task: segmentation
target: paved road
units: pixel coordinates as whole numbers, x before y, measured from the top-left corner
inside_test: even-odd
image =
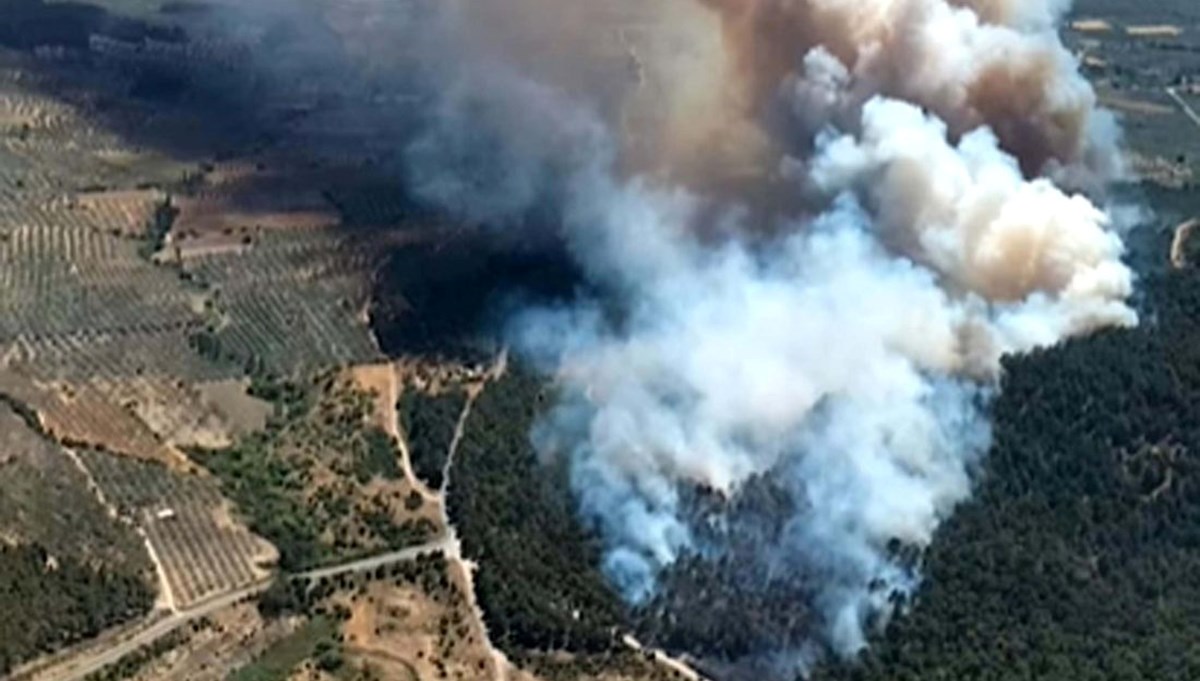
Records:
[[[368,572],[387,565],[415,560],[419,557],[437,552],[446,552],[450,549],[452,540],[447,537],[424,544],[388,553],[369,557],[334,566],[306,571],[287,576],[293,580],[301,580],[306,579],[312,581],[323,578],[334,577],[345,574]]]
[[[152,619],[114,643],[104,642],[46,666],[14,675],[7,681],[79,681],[143,647],[151,644],[193,621],[233,605],[243,599],[255,596],[265,590],[273,580],[265,580],[239,590],[222,595],[160,619]],[[368,572],[387,565],[411,561],[421,556],[447,550],[452,540],[444,538],[422,545],[352,561],[343,564],[287,575],[288,580],[313,580],[346,574]]]
[[[266,581],[211,599],[193,607],[150,622],[130,635],[110,645],[102,644],[95,650],[84,650],[46,668],[14,676],[11,681],[74,681],[85,677],[164,637],[193,621],[235,604],[243,598],[251,597],[266,589],[270,582]]]

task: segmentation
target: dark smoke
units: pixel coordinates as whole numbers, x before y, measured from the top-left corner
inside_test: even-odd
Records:
[[[196,30],[261,49],[244,105],[292,97],[302,121],[294,141],[309,154],[350,155],[421,208],[470,229],[453,266],[421,278],[388,280],[436,309],[462,288],[477,291],[519,283],[552,294],[565,303],[512,306],[513,297],[482,295],[467,300],[468,315],[417,330],[404,343],[430,349],[486,318],[505,329],[507,341],[559,381],[561,397],[530,436],[541,451],[568,459],[581,515],[606,541],[605,571],[645,620],[651,638],[670,647],[706,653],[722,674],[755,680],[801,672],[828,651],[850,656],[906,604],[920,581],[920,556],[939,526],[971,492],[973,472],[990,439],[984,408],[995,388],[1000,358],[1107,326],[1136,324],[1122,243],[1102,202],[1106,184],[1122,176],[1118,131],[1056,35],[1061,0],[464,0],[427,3],[376,0],[350,4],[254,0],[198,19]],[[546,268],[545,254],[567,254],[572,265]],[[310,108],[298,92],[333,99]],[[701,602],[710,620],[687,620]],[[449,261],[412,262],[409,273]]]

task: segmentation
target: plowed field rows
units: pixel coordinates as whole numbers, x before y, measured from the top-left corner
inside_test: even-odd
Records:
[[[267,575],[256,563],[271,560],[271,551],[247,530],[232,520],[215,483],[208,478],[174,472],[163,466],[135,461],[89,450],[80,455],[105,494],[124,516],[131,518],[143,528],[165,570],[176,608],[185,608],[205,598],[250,584]]]

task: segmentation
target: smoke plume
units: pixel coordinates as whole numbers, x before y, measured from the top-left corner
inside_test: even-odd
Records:
[[[716,562],[736,552],[742,576],[722,583],[732,591],[798,582],[813,623],[796,631],[767,631],[732,656],[771,673],[801,671],[819,647],[853,655],[919,585],[919,557],[938,527],[971,492],[973,470],[990,442],[985,403],[996,388],[1001,358],[1105,327],[1138,322],[1126,301],[1134,284],[1108,214],[1097,205],[1106,184],[1122,176],[1117,129],[1056,34],[1063,0],[669,0],[659,3],[498,0],[452,5],[427,52],[429,81],[438,83],[434,108],[405,156],[416,193],[477,222],[517,224],[552,214],[591,285],[592,296],[567,307],[525,309],[509,324],[512,343],[558,379],[562,397],[531,436],[545,454],[569,457],[580,511],[606,541],[605,571],[634,605],[664,608],[663,582],[686,557]],[[779,492],[771,521],[760,522],[739,500],[764,485]],[[719,500],[715,507],[696,503],[696,489]]]

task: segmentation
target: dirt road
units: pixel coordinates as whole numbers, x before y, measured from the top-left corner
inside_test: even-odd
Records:
[[[161,611],[152,614],[144,623],[121,636],[116,642],[107,640],[93,644],[55,662],[10,676],[6,681],[79,681],[145,646],[149,645],[192,622],[259,594],[269,586],[272,580],[265,581],[201,602],[190,608],[163,616]],[[428,554],[448,551],[450,539],[443,538],[417,546],[286,576],[290,580],[314,580],[347,574],[368,572],[384,566],[411,561]]]
[[[1185,114],[1200,128],[1200,116],[1187,102],[1183,97],[1179,95],[1175,88],[1171,87],[1167,87],[1166,92],[1180,107]]]

